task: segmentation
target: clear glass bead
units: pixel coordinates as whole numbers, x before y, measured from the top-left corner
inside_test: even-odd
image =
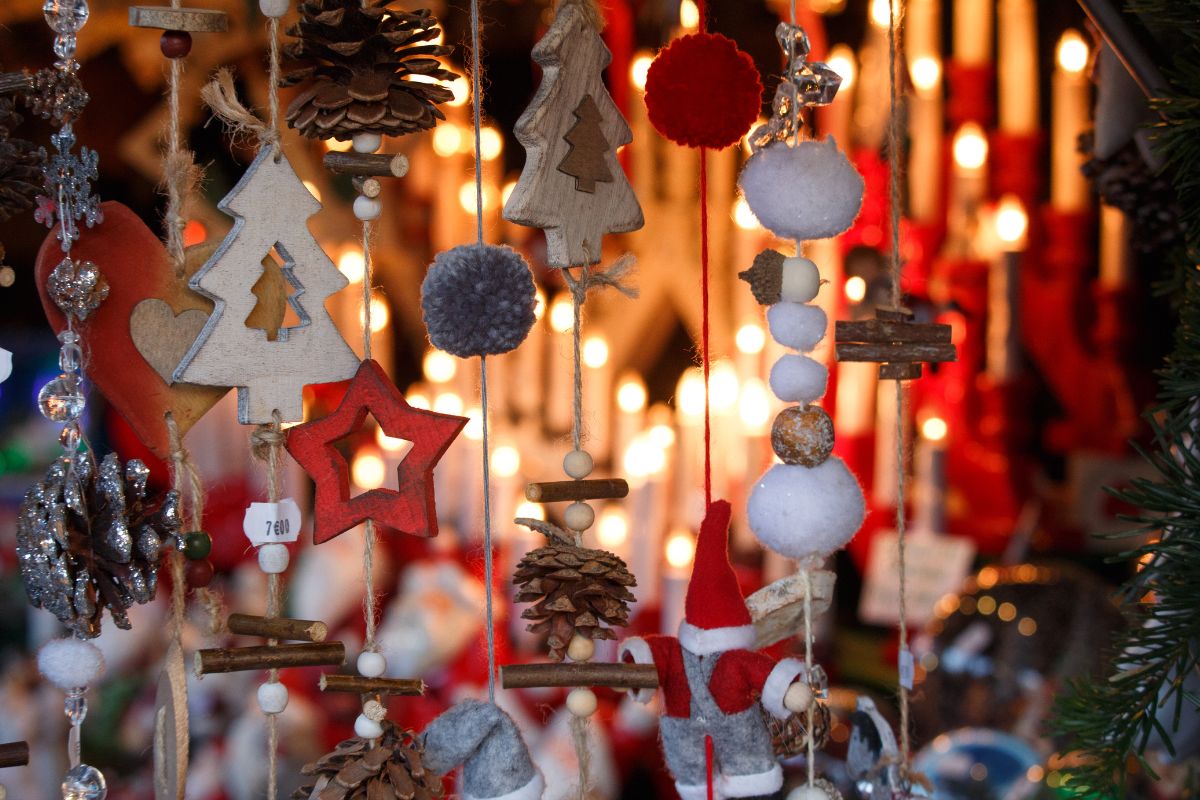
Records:
[[[41,388],[38,397],[39,409],[43,416],[52,421],[59,422],[67,422],[77,420],[83,413],[87,400],[83,393],[79,376],[64,372]]]
[[[71,343],[63,345],[60,349],[59,360],[60,369],[64,372],[77,372],[81,368],[83,357],[82,350],[78,344]]]
[[[64,700],[64,712],[73,726],[78,726],[82,724],[86,718],[88,711],[88,705],[83,689],[73,690],[67,694]]]
[[[56,36],[52,46],[54,54],[59,58],[54,65],[61,69],[70,69],[73,64],[73,60],[77,47],[77,37],[73,34],[69,34]]]
[[[63,36],[77,33],[86,23],[89,17],[89,8],[87,0],[45,0],[42,8],[45,19],[49,27],[57,34]]]
[[[63,448],[69,452],[74,452],[78,450],[81,439],[81,433],[78,424],[74,422],[69,422],[64,427],[60,433],[59,441]]]
[[[68,771],[61,785],[63,800],[104,800],[107,795],[106,781],[102,773],[91,765],[81,764]]]
[[[815,696],[819,698],[825,698],[828,694],[829,683],[827,675],[824,669],[820,664],[812,665],[808,674],[810,688]]]

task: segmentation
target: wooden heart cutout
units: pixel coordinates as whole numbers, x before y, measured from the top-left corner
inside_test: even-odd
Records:
[[[87,377],[115,409],[127,420],[140,440],[159,458],[169,458],[170,448],[163,415],[171,410],[182,436],[228,391],[228,388],[169,383],[163,377],[175,368],[167,353],[184,338],[184,330],[201,314],[206,320],[214,304],[188,288],[187,279],[201,267],[216,243],[189,247],[184,276],[177,276],[157,235],[130,209],[114,200],[103,203],[104,221],[93,229],[83,228],[72,250],[73,258],[94,261],[111,288],[107,299],[79,327],[85,349]],[[66,326],[66,319],[47,294],[47,277],[64,256],[52,230],[40,248],[36,266],[36,280],[43,307],[52,328],[59,334]],[[142,310],[137,316],[136,333],[130,331],[136,309],[146,300],[156,301],[158,312]],[[149,344],[152,338],[164,340],[161,348]],[[141,341],[149,355],[145,357],[135,340]],[[153,323],[147,314],[162,313]],[[185,352],[194,335],[180,346]]]
[[[146,298],[134,307],[130,320],[130,333],[137,350],[163,380],[169,383],[173,372],[208,319],[208,314],[198,309],[190,309],[176,314],[168,303],[156,298]]]

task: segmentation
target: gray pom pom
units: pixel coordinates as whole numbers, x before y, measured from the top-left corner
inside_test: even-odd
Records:
[[[517,348],[527,335],[535,320],[535,288],[529,266],[515,250],[506,246],[471,244],[456,247],[438,254],[429,269],[422,285],[422,309],[430,340],[435,347],[459,357],[502,354]]]

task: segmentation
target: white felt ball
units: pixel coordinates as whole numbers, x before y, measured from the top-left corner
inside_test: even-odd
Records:
[[[838,148],[831,136],[822,141],[802,141],[793,148],[782,142],[763,148],[749,158],[738,182],[751,210],[763,226],[782,238],[804,240],[828,238],[844,231],[853,223],[861,206],[864,187],[863,179]]]
[[[815,263],[808,259],[801,256],[795,256],[784,259],[782,269],[780,291],[781,300],[798,303],[807,303],[816,297],[820,289],[820,273]]]
[[[382,725],[378,722],[369,718],[365,714],[361,714],[356,718],[354,726],[355,734],[360,737],[366,739],[375,739],[381,737],[383,733]]]
[[[573,502],[564,510],[564,521],[568,529],[575,531],[584,531],[591,527],[595,518],[595,513],[591,506],[582,502]]]
[[[824,338],[828,324],[827,314],[819,306],[789,302],[778,302],[767,309],[767,320],[771,336],[777,342],[787,347],[803,352],[811,351]]]
[[[840,458],[831,457],[816,467],[782,464],[773,465],[755,484],[747,504],[748,524],[761,544],[775,552],[793,559],[801,559],[815,555],[827,555],[843,547],[860,528],[866,512],[862,491],[853,475]]]
[[[572,690],[568,695],[566,701],[567,709],[576,717],[585,718],[590,716],[596,712],[598,705],[597,697],[590,688],[579,687]]]
[[[289,695],[287,687],[283,684],[278,682],[270,682],[259,685],[257,692],[257,699],[260,709],[266,714],[279,714],[285,709],[288,703]]]
[[[590,454],[582,450],[572,450],[565,455],[563,463],[564,472],[570,477],[574,479],[582,479],[591,473],[593,466],[593,460]]]
[[[63,638],[47,642],[38,652],[38,670],[45,678],[58,687],[66,691],[91,686],[104,673],[105,663],[101,651],[90,642],[72,638]]]
[[[358,195],[355,199],[353,205],[353,211],[358,220],[367,221],[373,220],[379,217],[382,211],[382,202],[377,199],[368,197],[364,195]]]
[[[368,154],[376,152],[380,147],[382,143],[382,139],[381,135],[373,133],[358,133],[353,136],[352,143],[353,150],[358,153]]]
[[[286,546],[279,543],[269,543],[261,546],[258,550],[257,556],[260,569],[266,574],[280,574],[286,571],[290,561],[290,555]]]
[[[386,670],[387,663],[384,655],[376,652],[366,651],[360,654],[357,659],[356,666],[357,670],[362,677],[374,678],[382,676]]]
[[[289,0],[259,0],[259,7],[262,14],[267,17],[276,18],[281,17],[287,13],[289,6]]]
[[[579,634],[574,634],[568,645],[567,654],[574,662],[585,662],[590,660],[594,656],[595,650],[595,645],[592,640]]]
[[[772,366],[769,378],[771,390],[780,399],[786,402],[809,403],[818,399],[825,394],[829,370],[822,364],[806,356],[789,354],[783,356]]]
[[[806,784],[802,784],[791,791],[787,796],[787,800],[834,800],[834,797],[824,788],[820,784],[815,784],[811,787]]]

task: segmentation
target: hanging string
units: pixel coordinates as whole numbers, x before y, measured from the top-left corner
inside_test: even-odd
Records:
[[[165,420],[169,441],[173,488],[179,494],[180,502],[184,507],[188,530],[197,531],[202,530],[203,510],[203,486],[190,455],[182,443],[182,437],[172,411],[166,411]],[[180,641],[184,621],[187,592],[183,553],[176,547],[170,554],[170,567],[173,585],[171,603],[172,640]]]
[[[376,542],[376,532],[374,520],[368,518],[363,527],[363,573],[365,588],[364,602],[365,636],[363,650],[367,652],[377,652],[379,648],[376,638],[377,622],[377,600],[374,583],[374,550]],[[372,319],[371,296],[373,284],[372,271],[371,236],[371,222],[364,220],[362,224],[362,250],[364,262],[364,272],[362,284],[363,354],[364,360],[372,360]]]
[[[473,128],[474,142],[477,244],[483,244],[484,239],[483,222],[483,192],[481,146],[481,120],[482,116],[481,101],[481,60],[480,51],[481,29],[479,7],[479,0],[472,0],[470,10],[471,37],[472,83]]]
[[[906,546],[905,492],[906,482],[904,428],[904,389],[902,380],[895,380],[895,423],[897,496],[896,501],[897,565],[899,585],[898,612],[899,661],[900,673],[899,685],[901,768],[906,780],[911,750],[909,713],[908,662],[910,658],[907,625]],[[900,162],[899,151],[900,135],[899,90],[897,76],[897,37],[902,15],[901,0],[889,0],[888,52],[889,62],[889,123],[888,130],[891,249],[890,256],[891,288],[891,301],[893,308],[898,309],[902,306],[900,240],[900,199],[899,178]]]
[[[581,322],[583,305],[586,298],[586,289],[577,288],[587,284],[589,269],[586,265],[582,267],[580,279],[570,284],[573,300],[573,417],[572,434],[573,448],[577,451],[582,450],[582,380],[581,357]],[[563,274],[569,276],[569,269],[565,269]]]
[[[813,668],[813,644],[814,636],[812,626],[812,583],[810,571],[806,568],[802,573],[804,588],[804,602],[803,611],[804,615],[806,680],[811,687],[811,676]],[[815,745],[814,728],[815,698],[811,698],[806,710],[807,758],[806,762],[807,774],[807,785],[813,788],[815,781]]]

